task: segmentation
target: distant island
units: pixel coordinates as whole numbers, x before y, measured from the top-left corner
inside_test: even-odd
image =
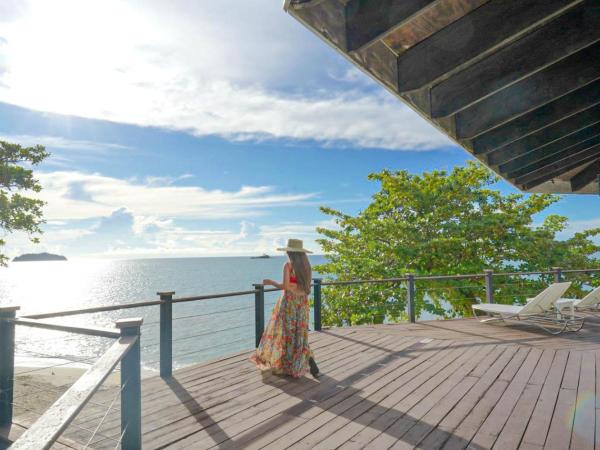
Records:
[[[250,258],[252,259],[266,259],[270,258],[270,256],[266,254],[264,254],[260,256],[254,256]]]
[[[67,259],[65,256],[47,253],[41,253],[37,254],[25,254],[18,256],[13,259],[13,262],[40,261],[66,261]]]

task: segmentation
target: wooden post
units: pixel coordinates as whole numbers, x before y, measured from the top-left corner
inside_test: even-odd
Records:
[[[489,269],[484,269],[485,279],[486,299],[488,303],[494,303],[493,280],[493,270]]]
[[[552,269],[554,273],[554,279],[555,283],[560,283],[562,280],[562,272],[561,267],[553,267]]]
[[[123,435],[121,446],[122,450],[138,450],[142,448],[141,415],[141,371],[140,342],[139,338],[141,334],[140,330],[143,322],[143,318],[136,318],[132,319],[124,319],[117,321],[116,325],[120,330],[122,336],[138,335],[138,339],[124,357],[121,362],[121,431]]]
[[[16,312],[21,308],[17,306],[5,306],[0,308],[0,434],[4,433],[8,436],[12,424],[13,414],[14,364],[15,342],[15,324]]]
[[[255,344],[258,348],[264,329],[264,284],[253,284],[255,291]]]
[[[160,306],[160,376],[163,378],[171,377],[172,373],[172,302],[174,293],[176,292],[171,291],[167,292],[158,292],[157,295],[159,295],[162,302]]]
[[[408,278],[407,283],[407,291],[408,303],[407,307],[408,309],[407,314],[408,312],[408,318],[410,323],[416,323],[415,314],[415,278],[414,274],[408,274],[407,277]]]
[[[314,327],[315,331],[321,331],[322,327],[321,321],[322,291],[322,279],[316,278],[313,279],[314,285]]]

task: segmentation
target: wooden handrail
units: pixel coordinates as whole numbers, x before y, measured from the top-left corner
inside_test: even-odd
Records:
[[[75,326],[49,322],[43,322],[38,320],[26,318],[18,318],[13,321],[17,325],[60,331],[79,334],[111,338],[120,338],[120,332],[110,329],[99,327],[90,327]]]
[[[20,317],[34,319],[42,319],[77,315],[93,313],[119,310],[152,306],[161,304],[161,300],[156,300],[152,301],[145,301],[132,303],[128,303],[116,305],[108,305],[72,310],[65,310],[46,313],[32,314],[25,315]]]
[[[120,337],[100,359],[81,377],[10,447],[15,450],[49,449],[84,407],[106,379],[134,345],[138,342],[139,337],[135,335]]]

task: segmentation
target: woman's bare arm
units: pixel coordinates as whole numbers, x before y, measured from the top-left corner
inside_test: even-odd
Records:
[[[271,285],[279,289],[286,290],[291,290],[290,275],[290,267],[289,263],[285,263],[283,270],[283,282],[279,283],[271,279],[267,279],[263,280],[263,285]]]

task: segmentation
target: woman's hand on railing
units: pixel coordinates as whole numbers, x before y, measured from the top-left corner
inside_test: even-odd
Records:
[[[266,286],[269,285],[277,287],[278,283],[271,279],[264,279],[262,283],[262,284]]]

